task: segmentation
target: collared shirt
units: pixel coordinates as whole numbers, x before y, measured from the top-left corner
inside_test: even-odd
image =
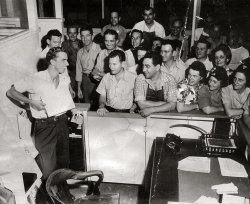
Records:
[[[197,104],[198,100],[198,91],[203,85],[201,84],[197,86],[192,86],[188,85],[188,81],[189,80],[185,79],[184,80],[179,83],[178,82],[177,89],[177,102],[178,102],[186,104]]]
[[[187,67],[185,66],[186,65],[175,61],[174,62],[170,68],[164,67],[166,66],[162,63],[161,67],[161,71],[167,74],[169,74],[173,76],[177,83],[178,83],[184,79],[185,77],[185,71]]]
[[[69,85],[70,81],[69,77],[65,77],[65,75],[59,74],[59,84],[57,88],[52,81],[50,76],[48,70],[44,70],[46,71],[41,71],[30,75],[13,84],[16,90],[22,93],[28,91],[30,100],[42,100],[45,104],[46,111],[43,110],[39,111],[34,109],[30,106],[31,112],[33,117],[38,119],[53,116],[59,115],[75,107],[73,100],[69,91]]]
[[[127,64],[127,67],[131,67],[135,65],[136,65],[135,59],[133,54],[131,50],[132,49],[129,49],[125,51]]]
[[[213,69],[213,63],[209,60],[208,56],[205,61],[201,62],[205,65],[207,71],[211,71],[212,67]],[[189,66],[195,61],[200,61],[196,58],[191,58],[186,61],[186,65]]]
[[[105,58],[108,57],[109,54],[107,49],[104,49],[100,51],[97,57],[96,62],[95,68],[99,70],[100,72],[104,72],[105,68],[104,69],[105,63]],[[122,50],[121,48],[117,47],[116,46],[115,50]]]
[[[116,31],[118,34],[118,40],[119,38],[118,46],[122,47],[120,46],[122,46],[122,42],[125,40],[127,32],[125,28],[123,26],[119,25],[117,26],[119,27],[114,27],[110,24],[109,24],[105,26],[104,26],[102,31],[102,35],[104,35],[104,32],[108,29],[110,29]]]
[[[235,70],[241,63],[239,62],[249,57],[249,53],[247,49],[241,46],[241,47],[235,49],[231,48],[230,49],[232,53],[232,58],[228,66],[230,68],[228,69]]]
[[[156,21],[155,22],[155,19],[153,24],[149,29],[144,20],[142,21],[141,21],[135,24],[133,28],[132,29],[132,30],[136,29],[147,32],[155,32],[155,35],[162,38],[165,38],[165,31],[162,25]]]
[[[77,39],[76,40],[76,41],[67,40],[63,41],[61,47],[62,45],[62,47],[66,52],[68,56],[68,61],[70,69],[74,69],[75,69],[76,65],[77,57],[77,53],[83,46],[83,44],[81,40]],[[74,71],[76,70],[72,70]]]
[[[133,92],[136,75],[132,73],[125,70],[122,78],[118,81],[116,79],[115,75],[111,75],[110,73],[105,74],[96,90],[99,94],[106,96],[106,105],[116,109],[129,109],[132,107],[133,103]]]
[[[93,42],[91,47],[89,51],[87,51],[85,47],[81,48],[78,52],[77,54],[76,71],[76,81],[82,81],[82,73],[88,74],[91,73],[91,72],[94,67],[95,61],[99,52],[101,51],[101,49],[99,45]]]
[[[229,86],[222,88],[222,98],[223,104],[227,104],[232,108],[243,108],[243,106],[247,99],[250,92],[250,88],[246,87],[246,89],[240,94],[239,94],[234,90],[232,85],[229,85]]]
[[[160,80],[161,82],[161,89],[163,86],[164,96],[164,100],[167,102],[176,102],[176,98],[177,86],[175,79],[171,75],[161,72]],[[144,75],[142,74],[140,74],[136,79],[134,92],[135,94],[135,101],[141,101],[146,100],[146,95],[148,87],[148,85],[151,89],[155,90],[154,86],[151,80],[150,79],[146,79]]]
[[[221,89],[213,91],[210,91],[208,86],[207,85],[202,87],[198,90],[198,100],[199,108],[201,108],[201,109],[205,107],[211,106],[216,107],[223,107],[222,102],[221,97],[222,99]]]

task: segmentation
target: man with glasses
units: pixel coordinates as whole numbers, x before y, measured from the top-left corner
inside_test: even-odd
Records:
[[[183,61],[186,61],[189,50],[188,46],[188,41],[187,37],[184,37],[182,31],[183,33],[183,23],[182,19],[175,19],[172,23],[171,28],[171,32],[167,37],[166,35],[166,39],[171,40],[178,40],[182,42],[182,52],[181,56],[180,56]]]
[[[157,36],[163,38],[165,38],[165,31],[162,25],[156,21],[153,19],[155,19],[155,15],[154,10],[152,7],[145,7],[144,10],[143,16],[144,20],[139,22],[135,24],[132,30],[137,29],[142,31],[143,32],[144,46],[149,50],[151,50],[153,38]]]

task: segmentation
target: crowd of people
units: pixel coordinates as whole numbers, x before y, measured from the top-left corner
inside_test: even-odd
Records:
[[[185,36],[183,19],[179,18],[174,19],[170,27],[171,32],[167,35],[162,25],[155,20],[154,8],[146,7],[143,12],[143,20],[135,24],[131,31],[127,33],[126,29],[119,24],[120,18],[118,11],[110,12],[110,24],[105,26],[101,33],[103,40],[96,43],[93,36],[93,29],[89,24],[80,28],[81,44],[77,38],[77,27],[67,27],[68,39],[61,44],[69,56],[69,73],[73,90],[77,98],[91,104],[91,110],[96,110],[101,117],[107,112],[122,112],[139,113],[146,118],[149,114],[176,110],[180,112],[195,110],[201,110],[207,114],[223,111],[230,117],[239,118],[244,114],[244,105],[249,94],[249,64],[247,59],[249,55],[248,50],[242,46],[242,40],[239,30],[232,26],[229,35],[225,36],[221,30],[221,26],[216,23],[212,16],[206,16],[203,28],[197,28],[195,32],[195,41],[193,47],[190,47],[190,36]],[[75,37],[71,34],[74,29]]]
[[[80,29],[74,25],[67,27],[67,39],[61,44],[62,34],[57,30],[50,30],[46,37],[46,46],[41,54],[41,58],[44,62],[46,69],[41,68],[37,74],[15,83],[7,93],[8,96],[22,102],[30,104],[32,115],[35,119],[35,144],[41,156],[40,164],[45,178],[55,169],[55,165],[65,168],[68,164],[68,154],[64,148],[68,142],[63,139],[68,132],[66,126],[64,113],[73,107],[72,100],[91,104],[91,110],[96,111],[99,116],[103,116],[108,112],[116,112],[137,113],[144,117],[157,113],[175,111],[182,112],[196,110],[200,110],[207,114],[224,111],[229,117],[237,119],[243,117],[250,128],[249,120],[250,90],[250,63],[248,50],[243,47],[240,31],[232,26],[228,36],[224,36],[212,16],[208,16],[205,20],[203,28],[197,28],[195,32],[195,42],[192,48],[190,44],[190,37],[185,35],[183,19],[178,18],[172,21],[169,35],[165,34],[164,27],[155,20],[154,8],[148,7],[143,10],[143,20],[135,24],[129,34],[124,27],[119,24],[120,17],[118,11],[110,12],[110,24],[103,28],[100,39],[94,41],[93,28],[89,25],[84,25]],[[60,106],[64,107],[51,115],[51,107]],[[60,94],[64,94],[68,91],[71,95],[71,100],[66,93],[67,98],[59,97]],[[30,93],[29,98],[22,94],[26,91]],[[61,134],[61,126],[65,134]],[[80,34],[80,39],[76,38]],[[57,156],[60,151],[60,157]]]

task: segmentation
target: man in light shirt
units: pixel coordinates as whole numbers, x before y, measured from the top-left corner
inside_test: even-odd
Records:
[[[184,63],[180,63],[179,61],[175,60],[175,55],[177,54],[176,47],[176,42],[175,44],[173,40],[164,40],[162,41],[161,52],[162,60],[161,71],[166,73],[172,75],[176,81],[178,83],[184,79],[185,77],[185,71],[187,67]]]
[[[155,19],[155,15],[154,10],[152,7],[147,7],[142,11],[144,12],[143,15],[144,20],[137,23],[136,23],[132,29],[132,30],[135,29],[141,30],[143,32],[144,46],[149,50],[151,50],[153,38],[157,36],[163,38],[165,38],[165,31],[162,25],[156,21],[153,19]]]
[[[30,106],[32,116],[35,122],[34,133],[34,140],[35,146],[39,153],[38,164],[43,174],[43,178],[46,180],[51,173],[56,169],[61,168],[68,168],[69,164],[69,141],[68,118],[65,113],[69,110],[73,110],[75,106],[69,91],[70,80],[62,75],[69,65],[67,61],[68,58],[66,53],[60,47],[50,48],[46,56],[46,59],[49,65],[47,69],[27,76],[24,78],[14,83],[12,87],[7,91],[7,95],[15,100],[29,104]],[[28,91],[29,97],[21,94]]]
[[[85,103],[92,103],[94,95],[93,93],[95,85],[90,75],[94,67],[95,61],[97,56],[101,50],[100,46],[97,44],[93,42],[93,30],[91,26],[85,25],[80,30],[81,39],[84,45],[84,47],[79,50],[77,54],[76,71],[77,91],[78,96],[81,100],[83,98]]]
[[[114,50],[120,50],[122,49],[118,47],[118,35],[116,31],[108,29],[108,30],[105,31],[104,36],[105,49],[101,50],[98,55],[96,61],[96,63],[92,72],[93,78],[98,82],[100,81],[105,74],[106,73],[108,72],[108,63],[107,58],[110,53]]]
[[[195,52],[196,50],[196,58],[191,58],[186,61],[186,65],[189,66],[195,61],[199,61],[203,63],[205,66],[207,71],[210,71],[213,67],[213,63],[209,60],[208,55],[208,54],[210,47],[211,44],[207,41],[205,39],[201,39],[197,41],[196,47]]]
[[[115,50],[110,53],[108,58],[109,60],[109,66],[110,72],[104,75],[96,91],[100,94],[99,103],[99,107],[96,113],[100,116],[104,116],[108,112],[125,112],[129,113],[132,107],[133,103],[133,94],[134,84],[136,77],[136,75],[124,69],[125,63],[125,53],[121,50]]]

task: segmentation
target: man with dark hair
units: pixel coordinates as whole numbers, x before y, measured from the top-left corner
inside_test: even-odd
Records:
[[[68,129],[68,118],[65,113],[69,110],[73,110],[75,106],[69,91],[70,80],[62,75],[68,67],[67,54],[59,47],[54,47],[49,50],[46,56],[46,59],[49,64],[47,70],[42,71],[29,75],[17,82],[7,91],[7,95],[13,99],[30,105],[31,113],[35,123],[34,132],[34,140],[35,146],[39,153],[38,164],[40,167],[43,174],[43,178],[47,179],[50,174],[56,169],[61,168],[68,168],[69,164]],[[28,91],[29,97],[21,94]]]
[[[143,42],[143,35],[142,31],[135,29],[133,31],[132,29],[131,36],[131,40],[132,48],[129,49],[125,51],[127,62],[127,67],[131,67],[137,64],[138,63],[137,56],[136,48],[142,44]]]
[[[113,50],[122,50],[117,46],[118,44],[118,35],[116,31],[108,29],[108,30],[105,31],[104,36],[105,49],[101,50],[98,55],[96,61],[96,63],[92,72],[93,77],[96,81],[100,81],[105,74],[106,71],[107,73],[108,68],[107,64],[109,64],[105,60],[108,56]]]
[[[57,47],[61,45],[61,41],[62,35],[60,31],[56,29],[51,29],[53,30],[49,30],[46,36],[46,41],[47,45],[45,49],[43,49],[40,55],[40,58],[46,58],[47,52],[48,52],[50,48]]]
[[[97,56],[101,50],[100,46],[97,44],[93,42],[93,30],[91,26],[87,25],[84,25],[80,30],[81,39],[84,46],[84,47],[79,50],[77,54],[76,72],[77,90],[78,97],[81,99],[83,98],[85,103],[91,103],[92,105],[94,95],[93,94],[94,89],[95,85],[90,76],[91,73],[94,67],[95,61]]]
[[[119,24],[120,19],[121,19],[119,15],[118,11],[112,11],[110,14],[110,21],[111,23],[103,27],[102,31],[102,35],[104,35],[105,31],[109,29],[116,31],[118,34],[118,46],[122,48],[124,40],[125,40],[127,31],[126,30],[124,27]]]
[[[72,25],[68,27],[67,30],[68,39],[62,42],[62,48],[64,49],[68,56],[68,64],[69,62],[68,71],[70,77],[72,90],[73,89],[76,93],[77,89],[77,84],[75,79],[76,75],[76,69],[77,53],[83,46],[83,44],[81,40],[77,39],[78,31],[78,26],[74,25]]]
[[[136,77],[136,75],[132,73],[127,71],[124,69],[125,63],[125,53],[121,50],[115,50],[110,53],[108,58],[109,60],[109,66],[110,72],[104,75],[96,91],[100,94],[99,103],[99,107],[96,113],[100,116],[104,116],[108,112],[129,112],[132,107],[133,103],[133,94],[134,84]]]
[[[162,25],[154,20],[155,16],[154,9],[151,7],[147,7],[142,11],[144,12],[143,15],[144,20],[137,23],[136,23],[132,29],[132,30],[137,29],[142,31],[143,32],[144,46],[149,50],[151,49],[152,45],[152,41],[156,35],[157,36],[163,38],[165,38],[165,31]]]
[[[185,64],[178,62],[180,61],[175,60],[175,56],[177,55],[176,44],[173,40],[163,40],[161,48],[161,54],[163,61],[162,65],[161,66],[161,71],[171,75],[175,78],[176,82],[178,83],[184,79],[185,77],[185,71],[187,67]]]
[[[135,94],[135,101],[140,109],[140,114],[144,117],[146,117],[153,113],[165,112],[170,111],[175,109],[176,103],[176,96],[177,86],[175,80],[172,76],[161,71],[162,58],[160,54],[152,52],[145,54],[143,61],[143,74],[140,74],[136,79],[134,92]]]
[[[203,85],[205,81],[207,73],[205,66],[202,62],[196,61],[190,65],[186,71],[187,76],[186,77],[186,78],[177,85],[178,89],[177,94],[177,111],[180,112],[190,111],[195,109],[197,110],[199,109],[198,102],[198,91]]]
[[[203,38],[200,38],[196,43],[195,50],[196,58],[191,58],[186,61],[186,65],[189,66],[195,61],[199,61],[203,63],[205,66],[207,71],[210,71],[213,67],[213,63],[209,60],[208,55],[209,50],[211,45],[208,41]]]

